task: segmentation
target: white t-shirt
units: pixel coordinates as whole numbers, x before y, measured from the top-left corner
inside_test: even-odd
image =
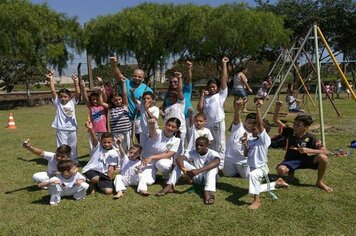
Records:
[[[223,121],[225,117],[224,107],[224,103],[227,97],[228,93],[228,88],[221,90],[217,93],[213,95],[211,95],[205,96],[204,100],[203,111],[207,118],[207,126],[211,126],[216,123],[219,122]]]
[[[268,148],[271,143],[271,140],[265,129],[264,129],[262,133],[260,134],[258,138],[249,139],[248,142],[249,149],[248,156],[248,160],[247,162],[251,169],[252,168],[258,168],[267,164],[268,159],[267,156],[268,152]]]
[[[145,110],[144,105],[144,104],[139,101],[138,102],[137,106],[140,110],[141,116],[139,120],[140,120],[139,124],[140,125],[136,126],[136,133],[141,133],[148,136],[149,130],[148,126],[148,122],[149,118]],[[153,106],[151,107],[147,108],[158,121],[159,115],[159,108],[155,106]],[[158,130],[158,126],[156,123],[156,127]]]
[[[63,187],[67,188],[71,188],[74,187],[78,179],[79,180],[84,180],[86,179],[83,175],[78,172],[77,171],[76,175],[72,176],[71,177],[67,179],[62,176],[63,175],[58,175],[54,177],[50,178],[49,182],[50,181],[52,181],[56,179],[61,181],[60,185]]]
[[[47,173],[51,176],[55,175],[58,171],[57,167],[57,163],[58,163],[56,158],[55,157],[56,154],[52,152],[48,152],[44,151],[43,154],[43,158],[47,160],[48,161],[47,168]]]
[[[190,128],[189,133],[191,134],[187,148],[187,151],[195,150],[196,139],[199,137],[203,137],[201,136],[208,138],[208,139],[210,142],[214,140],[213,135],[212,137],[211,131],[207,128],[203,127],[203,128],[199,130],[194,125]]]
[[[237,162],[242,163],[246,163],[247,161],[246,157],[244,155],[244,147],[242,144],[242,139],[245,132],[247,133],[247,139],[248,139],[252,136],[251,132],[248,132],[245,128],[242,122],[241,122],[237,125],[233,124],[230,137],[226,147],[226,154],[225,154],[227,158],[233,158]]]
[[[177,152],[178,149],[180,144],[180,139],[175,137],[175,136],[170,137],[166,137],[163,131],[161,130],[157,130],[157,135],[154,137],[149,137],[147,141],[144,145],[142,157],[143,155],[143,158],[146,158],[152,155],[160,154],[168,151],[172,151]]]
[[[123,158],[123,162],[121,168],[120,174],[123,176],[133,176],[137,174],[136,172],[138,167],[141,165],[141,161],[138,159],[134,160],[130,160],[126,154]]]
[[[207,165],[212,162],[215,158],[217,158],[221,159],[219,153],[211,149],[208,149],[208,151],[205,155],[201,155],[195,150],[190,151],[183,155],[187,157],[188,161],[189,162],[193,164],[197,169],[199,169]]]
[[[83,168],[82,173],[84,173],[88,171],[89,170],[94,170],[106,175],[108,174],[108,170],[109,166],[118,166],[118,162],[119,158],[117,151],[113,149],[109,150],[104,149],[99,142],[93,149],[92,152],[91,157],[88,163]]]
[[[76,98],[74,97],[68,101],[65,105],[62,105],[58,96],[57,96],[53,102],[53,103],[56,108],[56,114],[54,120],[52,124],[52,127],[60,130],[68,130],[73,131],[77,130],[77,124],[75,110],[75,106],[77,102]]]
[[[165,124],[167,121],[167,120],[173,117],[177,118],[180,120],[181,124],[179,129],[182,133],[186,133],[185,116],[184,112],[185,104],[185,99],[181,100],[178,99],[178,100],[175,104],[171,105],[165,109],[164,114],[165,115],[164,122]]]

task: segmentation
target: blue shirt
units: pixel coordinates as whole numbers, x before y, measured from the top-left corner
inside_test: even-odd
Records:
[[[183,88],[183,93],[185,101],[185,103],[184,114],[186,118],[189,118],[189,113],[188,109],[192,107],[191,101],[192,87],[192,83],[187,83],[189,84],[184,83]],[[168,93],[167,91],[164,96],[164,105],[166,108],[171,105],[169,100]]]

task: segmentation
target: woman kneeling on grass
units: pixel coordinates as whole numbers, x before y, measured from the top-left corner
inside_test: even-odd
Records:
[[[151,195],[147,190],[147,185],[153,184],[155,181],[157,169],[163,174],[163,179],[168,179],[170,173],[172,168],[173,162],[173,158],[177,151],[179,147],[180,143],[179,133],[180,121],[178,118],[172,117],[166,121],[165,125],[164,130],[156,129],[156,119],[149,119],[149,136],[146,143],[144,145],[142,158],[142,163],[144,166],[142,170],[142,177],[139,183],[137,191],[142,195],[145,196]]]

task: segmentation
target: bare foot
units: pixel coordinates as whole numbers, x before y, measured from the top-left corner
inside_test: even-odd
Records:
[[[253,210],[254,210],[258,209],[261,205],[260,201],[254,201],[250,206],[249,204],[248,209]]]
[[[333,189],[325,184],[323,181],[321,181],[316,184],[318,188],[319,188],[327,192],[333,192]]]
[[[123,197],[123,192],[121,191],[117,192],[113,197],[113,199],[118,199],[122,197]]]
[[[171,184],[167,184],[162,190],[155,194],[157,196],[163,196],[169,193],[173,193],[174,191],[173,186]]]
[[[282,178],[279,178],[275,181],[276,185],[276,186],[281,187],[288,188],[289,186],[290,185],[286,183]]]
[[[192,179],[186,172],[183,176],[184,179],[187,184],[192,184]]]
[[[150,195],[150,193],[146,191],[140,191],[139,194],[146,197]]]
[[[95,186],[92,186],[90,185],[87,191],[87,195],[89,195],[95,193]]]

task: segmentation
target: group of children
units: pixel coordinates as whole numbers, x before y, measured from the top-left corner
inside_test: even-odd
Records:
[[[189,115],[187,120],[184,113],[187,102],[183,93],[183,80],[181,72],[176,72],[170,81],[176,81],[177,87],[168,91],[169,102],[160,110],[154,104],[154,94],[146,88],[140,91],[143,96],[138,100],[137,91],[141,88],[140,84],[128,88],[128,80],[119,73],[115,74],[121,86],[120,93],[107,94],[99,77],[98,81],[101,88],[87,96],[84,82],[80,83],[77,77],[73,76],[75,95],[72,99],[68,90],[55,91],[52,71],[47,74],[56,110],[56,116],[52,126],[56,128],[57,146],[56,153],[46,152],[31,145],[28,139],[22,145],[31,152],[48,160],[48,172],[35,173],[33,177],[39,187],[49,189],[51,196],[50,205],[57,205],[62,196],[72,196],[77,200],[85,198],[86,194],[98,190],[105,194],[113,194],[116,200],[123,196],[127,186],[137,186],[137,192],[143,196],[151,195],[147,187],[155,182],[157,171],[161,172],[167,185],[155,195],[161,196],[174,192],[174,186],[182,175],[188,183],[204,184],[204,203],[209,205],[214,203],[219,169],[227,176],[234,176],[238,173],[241,177],[249,179],[249,193],[254,194],[254,202],[248,207],[255,210],[261,206],[259,194],[264,191],[271,191],[276,186],[289,187],[282,177],[267,185],[261,185],[261,178],[268,177],[267,154],[271,141],[261,116],[260,107],[263,102],[263,97],[256,100],[256,113],[247,114],[245,122],[241,122],[240,113],[243,109],[244,100],[234,100],[234,121],[230,138],[227,145],[225,139],[225,119],[224,104],[228,94],[227,87],[227,68],[228,58],[224,57],[222,61],[222,73],[221,80],[209,80],[206,91],[202,91],[197,107],[198,113],[194,115],[192,108],[186,109]],[[277,167],[277,171],[281,176],[292,175],[297,168],[318,168],[317,186],[329,192],[333,190],[323,183],[327,162],[327,151],[315,137],[307,132],[311,117],[302,120],[297,117],[292,128],[285,127],[277,136],[284,137],[283,144],[287,151],[285,160]],[[77,170],[76,137],[77,124],[75,116],[75,105],[79,99],[81,93],[88,108],[90,118],[84,124],[88,130],[91,152],[91,158],[82,170],[83,176]],[[139,144],[132,144],[133,128],[139,131]],[[135,105],[138,113],[140,113],[139,119],[134,120],[136,111],[129,108],[130,102]],[[161,130],[157,125],[160,114],[164,121],[164,126]],[[192,63],[187,63],[191,73]],[[133,81],[139,80],[134,73]],[[267,85],[272,83],[268,77]]]

